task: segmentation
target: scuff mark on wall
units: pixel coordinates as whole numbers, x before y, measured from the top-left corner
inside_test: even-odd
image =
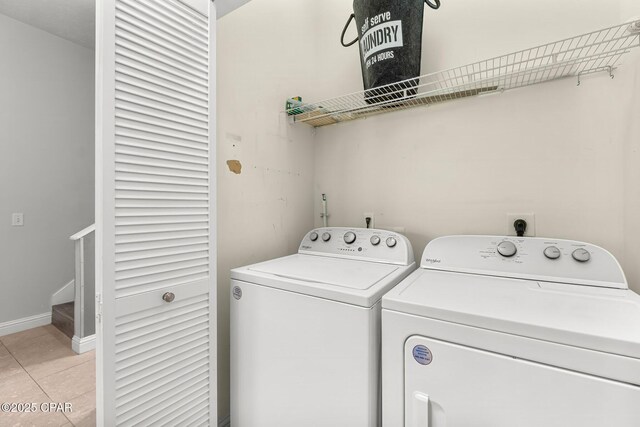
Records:
[[[242,166],[240,161],[236,160],[229,160],[226,162],[229,169],[229,170],[235,174],[241,174]]]

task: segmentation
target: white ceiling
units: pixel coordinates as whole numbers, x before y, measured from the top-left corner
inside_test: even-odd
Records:
[[[41,29],[55,35],[86,47],[93,49],[95,44],[95,6],[96,0],[0,0],[0,13],[27,24]],[[216,0],[217,15],[218,19],[250,1],[251,0]],[[201,2],[203,0],[183,0],[188,4]]]
[[[217,18],[219,19],[223,16],[231,12],[241,6],[250,1],[251,0],[215,0],[216,6]]]
[[[95,39],[95,0],[0,0],[0,13],[27,24],[41,29],[55,35],[88,48],[94,49]]]

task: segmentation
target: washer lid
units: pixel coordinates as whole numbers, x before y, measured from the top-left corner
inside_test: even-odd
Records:
[[[382,294],[398,283],[411,272],[415,269],[415,263],[409,266],[403,266],[320,256],[300,254],[280,258],[232,270],[230,278],[248,282],[353,304],[370,307],[381,298]]]
[[[370,288],[395,272],[400,268],[396,265],[373,263],[315,256],[293,255],[295,256],[276,259],[249,267],[250,271],[269,274],[289,279],[354,289],[363,290]]]
[[[521,336],[636,358],[640,359],[640,296],[629,290],[579,286],[570,284],[550,283],[527,280],[432,270],[420,269],[384,296],[382,304],[385,309]]]

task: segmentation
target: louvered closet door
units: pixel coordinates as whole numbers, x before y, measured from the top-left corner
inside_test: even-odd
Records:
[[[214,195],[214,102],[210,101],[214,82],[211,57],[214,47],[215,11],[206,0],[103,0],[98,3],[97,24],[97,203],[98,391],[98,424],[106,426],[215,425],[215,282]]]

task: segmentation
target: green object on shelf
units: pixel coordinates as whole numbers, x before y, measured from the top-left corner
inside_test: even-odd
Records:
[[[302,97],[298,96],[299,97],[295,97],[287,99],[286,104],[286,110],[288,115],[295,115],[300,114],[304,112],[303,106]]]

